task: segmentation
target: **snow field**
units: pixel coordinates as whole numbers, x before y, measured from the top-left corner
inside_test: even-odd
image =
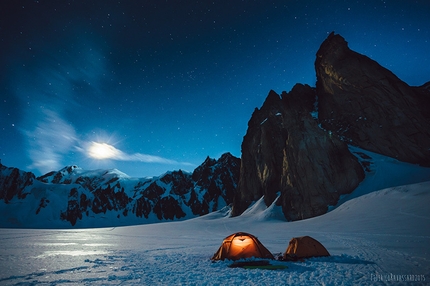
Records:
[[[120,284],[151,285],[224,285],[228,284],[253,285],[299,284],[304,285],[393,285],[393,281],[381,281],[395,278],[405,280],[408,274],[425,281],[418,281],[413,285],[423,285],[430,280],[430,231],[427,227],[430,219],[430,211],[426,206],[430,198],[430,182],[381,190],[352,200],[325,215],[303,221],[287,222],[277,219],[255,220],[255,216],[262,218],[267,211],[274,212],[276,207],[268,208],[243,217],[229,218],[225,212],[218,212],[202,217],[185,221],[113,228],[98,228],[75,230],[52,230],[0,229],[0,239],[5,247],[0,253],[0,267],[5,270],[0,276],[0,285],[28,284],[54,284],[115,285]],[[295,236],[309,235],[320,241],[330,251],[331,257],[313,258],[300,262],[273,262],[287,265],[289,269],[279,270],[243,269],[229,268],[230,261],[211,262],[210,257],[216,252],[224,237],[236,231],[246,231],[258,236],[261,242],[273,253],[278,254],[284,252],[290,239]],[[258,210],[259,201],[253,207]],[[408,282],[396,281],[396,285]]]

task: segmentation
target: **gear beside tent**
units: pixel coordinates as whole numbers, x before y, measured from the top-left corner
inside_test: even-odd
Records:
[[[222,244],[218,250],[211,259],[214,260],[223,260],[225,259],[236,260],[254,257],[257,258],[274,259],[274,257],[270,251],[254,236],[248,233],[243,232],[239,232],[230,235],[223,240]]]
[[[326,248],[318,241],[311,237],[307,236],[301,237],[295,237],[290,240],[289,245],[286,251],[283,255],[282,260],[286,260],[295,261],[301,259],[312,257],[330,256],[330,255]]]

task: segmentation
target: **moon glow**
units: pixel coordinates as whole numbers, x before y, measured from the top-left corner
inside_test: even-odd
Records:
[[[118,154],[118,150],[114,147],[113,146],[106,143],[102,143],[92,142],[88,149],[88,155],[93,158],[100,160],[108,159],[111,158],[115,158]]]

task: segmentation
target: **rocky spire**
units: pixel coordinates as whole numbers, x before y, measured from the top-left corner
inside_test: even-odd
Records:
[[[342,36],[331,33],[321,46],[316,55],[315,67],[317,78],[317,92],[319,100],[319,119],[323,127],[342,137],[349,143],[360,147],[364,149],[392,157],[407,162],[430,166],[430,91],[424,87],[420,88],[411,87],[401,80],[390,71],[380,65],[375,61],[348,48],[348,44]]]
[[[314,89],[306,85],[297,84],[290,93],[283,93],[282,100],[274,91],[270,92],[261,109],[256,109],[249,122],[248,129],[242,144],[242,159],[239,183],[233,207],[233,215],[239,215],[254,201],[264,196],[265,204],[269,205],[280,195],[278,202],[282,207],[285,217],[289,220],[303,219],[327,213],[327,206],[336,204],[340,195],[353,191],[364,177],[364,173],[356,158],[349,152],[347,145],[336,137],[321,129],[310,113],[312,109],[316,94]]]

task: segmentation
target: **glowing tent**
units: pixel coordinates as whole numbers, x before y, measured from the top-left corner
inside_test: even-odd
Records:
[[[283,255],[283,260],[295,260],[304,258],[324,256],[330,256],[329,252],[326,249],[322,244],[313,238],[308,236],[301,237],[296,237],[291,239],[288,247],[286,251]]]
[[[274,257],[267,248],[263,246],[259,240],[254,236],[250,234],[242,232],[238,232],[230,235],[223,240],[222,244],[218,250],[211,259],[214,260],[225,260],[223,259],[237,260],[245,258],[249,258],[253,257],[258,258],[274,259]]]

